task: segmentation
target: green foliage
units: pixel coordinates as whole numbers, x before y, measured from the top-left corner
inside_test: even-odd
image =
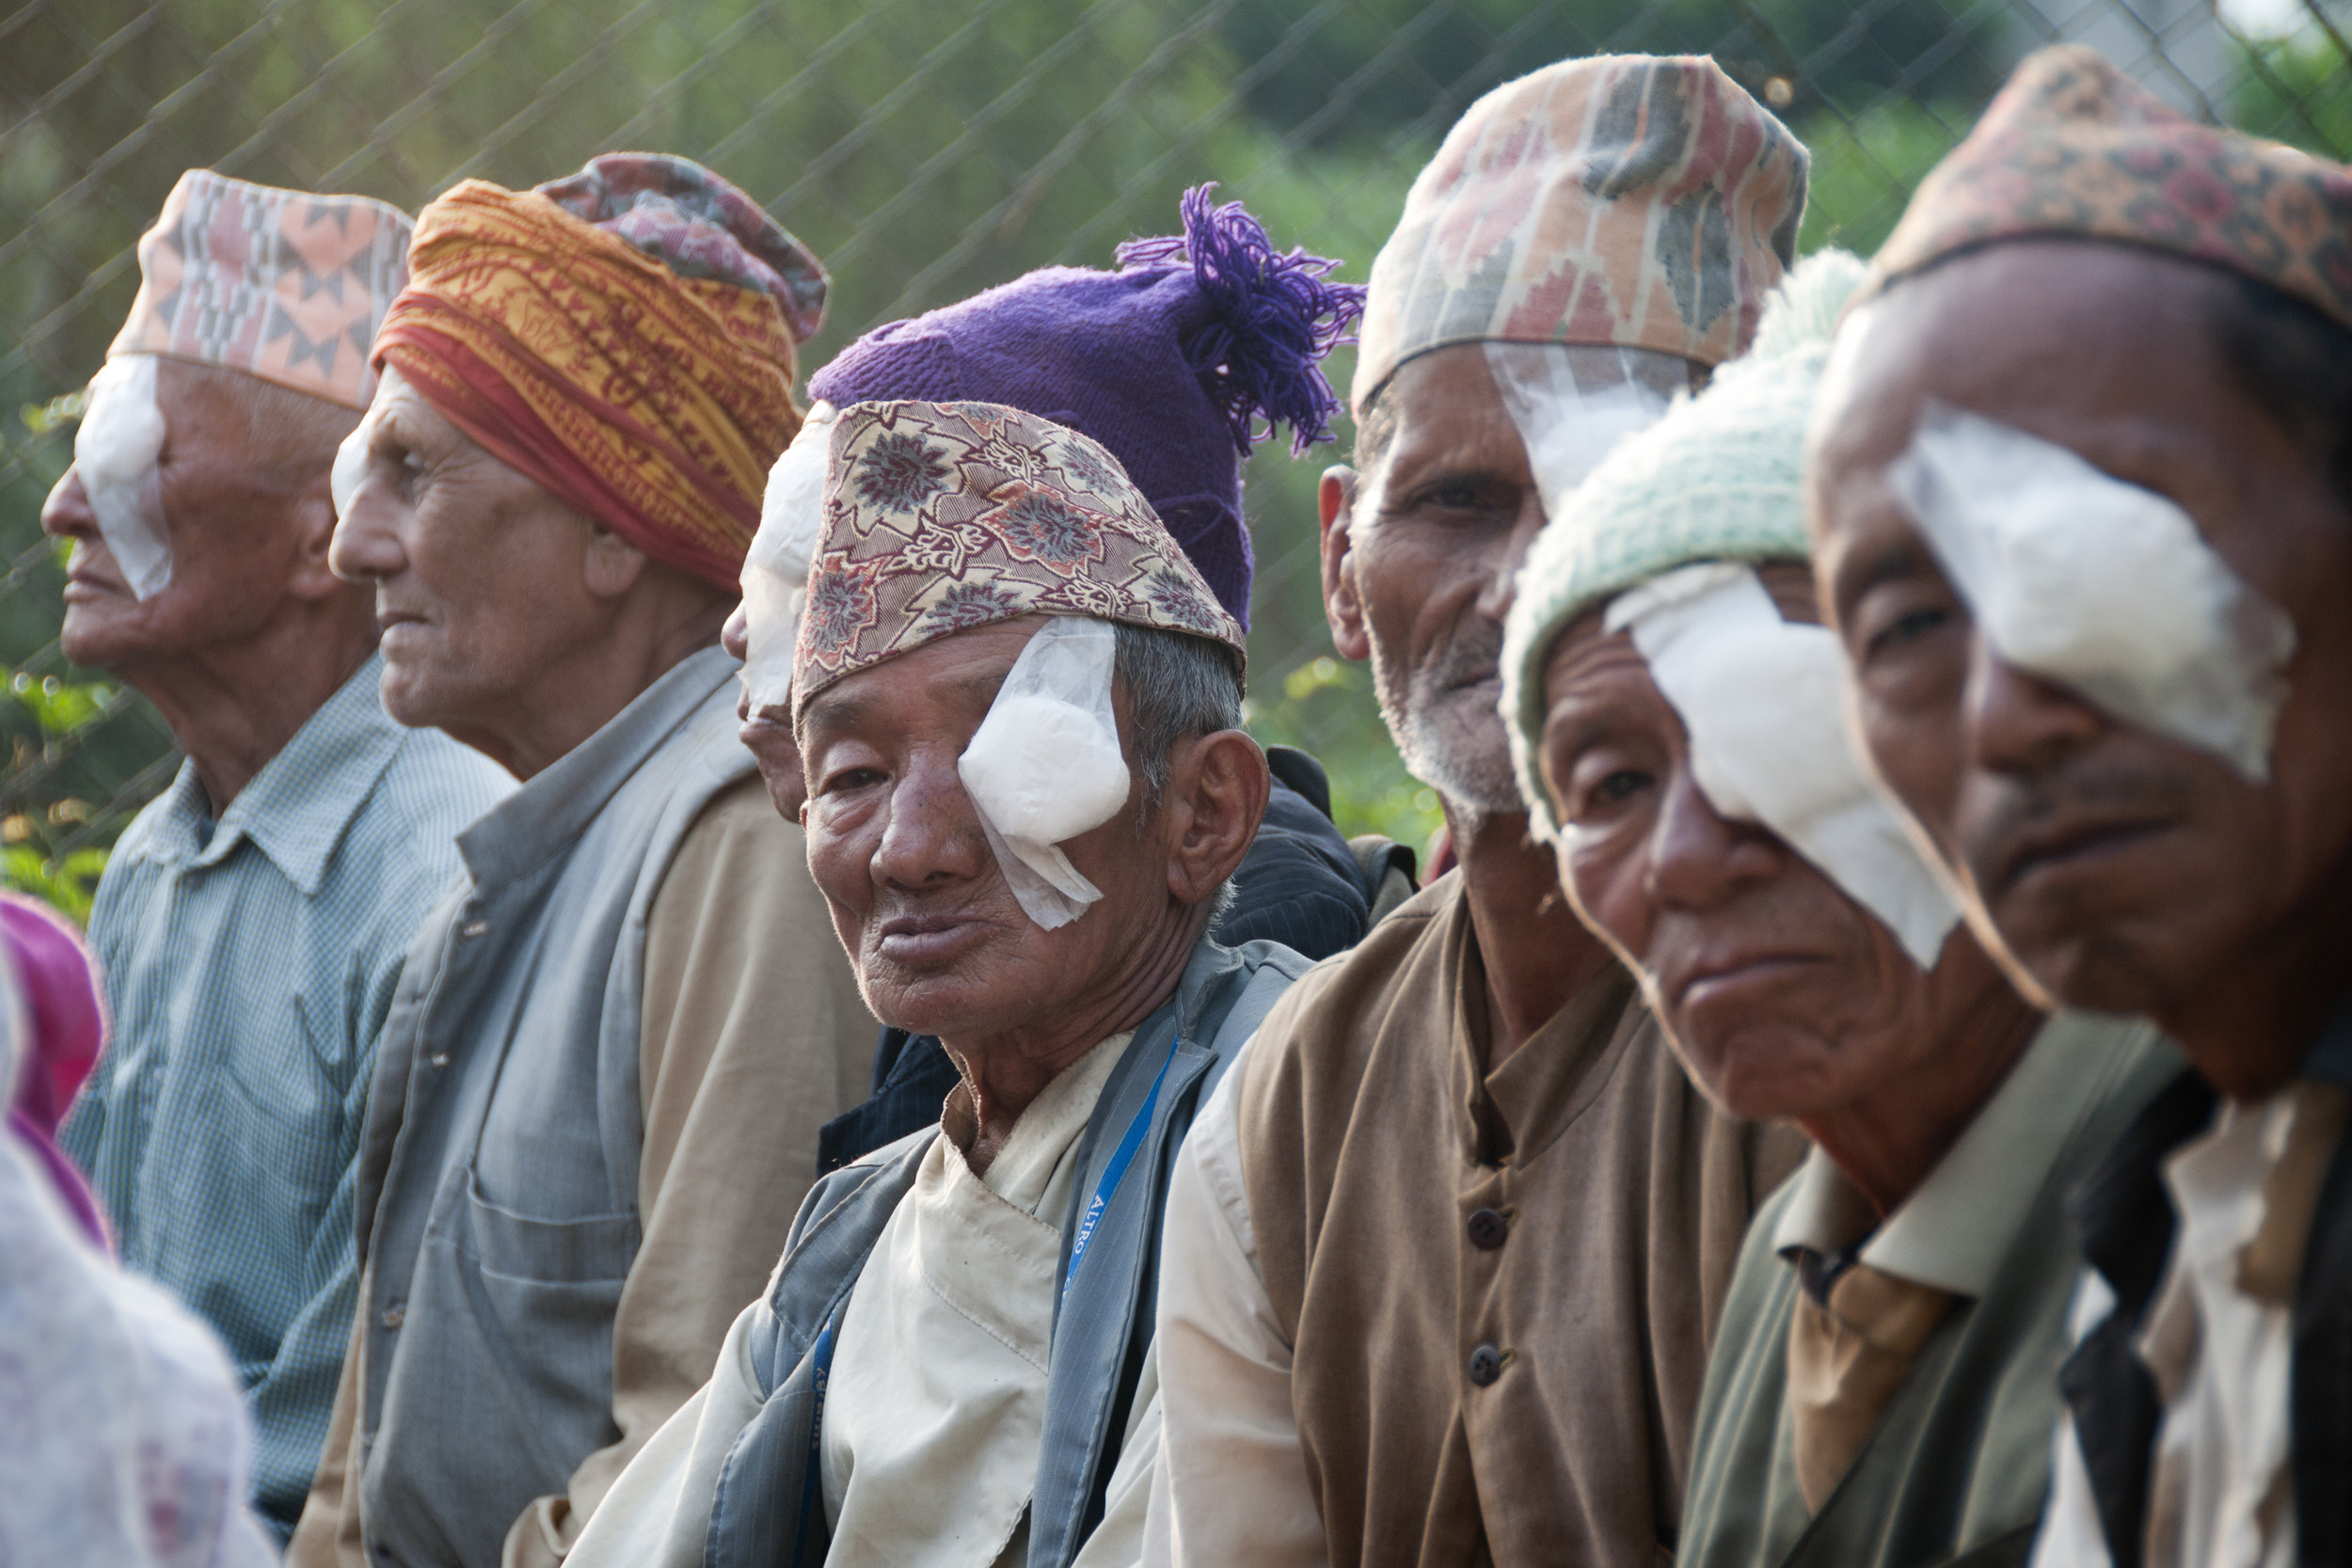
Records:
[[[2233,118],[2241,126],[2338,160],[2352,159],[2352,56],[2347,56],[2344,39],[2314,30],[2287,38],[2254,40],[2241,50],[2237,87],[2232,105]]]
[[[1374,701],[1369,667],[1323,655],[1297,665],[1249,702],[1245,710],[1248,729],[1263,743],[1295,746],[1315,755],[1330,776],[1333,815],[1343,834],[1379,833],[1412,847],[1425,858],[1426,846],[1443,822],[1436,794],[1406,772]]]
[[[19,778],[29,774],[35,783],[29,800],[10,788],[8,815],[0,817],[0,885],[44,899],[77,922],[87,921],[95,887],[109,857],[108,843],[89,843],[91,824],[118,826],[121,813],[108,814],[76,795],[50,793],[62,784],[71,788],[71,776],[55,767],[123,705],[126,694],[110,683],[77,683],[19,670],[9,678],[10,723]]]
[[[53,675],[37,680],[27,672],[18,672],[9,682],[10,693],[21,706],[32,716],[44,736],[55,737],[70,736],[102,719],[119,696],[119,689],[106,683],[71,684]]]
[[[0,850],[0,879],[9,890],[38,897],[53,906],[78,925],[87,924],[99,879],[104,869],[110,851],[103,847],[86,847],[69,852],[60,859],[51,858],[42,849],[27,845],[11,845]]]
[[[1800,234],[1800,248],[1805,253],[1835,245],[1867,258],[1876,250],[1898,221],[1916,182],[1963,136],[1975,116],[1963,105],[1938,107],[1894,98],[1850,118],[1819,109],[1797,127],[1812,156],[1808,202]]]

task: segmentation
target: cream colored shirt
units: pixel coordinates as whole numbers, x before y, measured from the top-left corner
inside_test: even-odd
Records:
[[[1053,1081],[1025,1112],[985,1175],[975,1178],[964,1159],[975,1131],[967,1089],[958,1087],[910,1190],[871,1252],[843,1314],[820,1435],[824,1504],[834,1533],[828,1564],[909,1568],[986,1568],[1023,1560],[1041,1427],[1063,1222],[1078,1178],[1078,1144],[1104,1085],[1133,1038],[1124,1033],[1104,1042]],[[666,1424],[614,1483],[567,1560],[574,1568],[691,1568],[701,1563],[714,1495],[728,1452],[763,1402],[745,1347],[755,1306],[730,1329],[712,1380]],[[1160,1418],[1156,1360],[1148,1358],[1109,1488],[1105,1515],[1077,1557],[1077,1568],[1122,1568],[1138,1560]]]
[[[2322,1085],[2300,1083],[2259,1102],[2224,1101],[2212,1129],[2168,1157],[2163,1174],[2179,1223],[2172,1252],[2135,1349],[2154,1378],[2164,1408],[2150,1474],[2145,1562],[2152,1568],[2288,1568],[2296,1560],[2290,1441],[2292,1293],[2255,1293],[2244,1288],[2240,1271],[2265,1229],[2282,1226],[2296,1233],[2285,1250],[2299,1258],[2311,1195],[2273,1180],[2299,1129],[2332,1142],[2335,1113]],[[2111,1561],[2072,1418],[2061,1421],[2055,1442],[2055,1484],[2031,1568],[2110,1568]],[[2104,1320],[2116,1303],[2104,1279],[2087,1270],[2074,1312],[2077,1340]],[[2297,1212],[2273,1214],[2274,1198]]]
[[[1155,1465],[1141,1558],[1149,1565],[1250,1563],[1251,1568],[1320,1568],[1328,1560],[1324,1529],[1310,1483],[1292,1397],[1293,1348],[1281,1332],[1268,1297],[1243,1182],[1235,1097],[1254,1037],[1242,1051],[1189,1130],[1172,1172],[1164,1233],[1155,1349],[1163,1369],[1161,1397],[1165,1422],[1195,1437]]]
[[[1802,1250],[1835,1255],[1867,1233],[1855,1260],[1886,1275],[1959,1296],[1982,1297],[2069,1139],[2114,1085],[2114,1077],[2086,1065],[2112,1052],[2114,1021],[2092,1015],[2063,1012],[2048,1021],[1948,1149],[1903,1202],[1878,1223],[1867,1200],[1817,1147],[1794,1178],[1796,1187],[1773,1234],[1774,1249],[1788,1258]]]
[[[945,1109],[945,1135],[929,1146],[914,1184],[869,1255],[843,1315],[822,1426],[822,1481],[832,1540],[828,1568],[986,1568],[1025,1558],[1027,1511],[1041,1441],[1059,1267],[1061,1225],[1079,1178],[1078,1144],[1104,1082],[1133,1039],[1124,1033],[1104,1041],[1054,1079],[1019,1117],[997,1157],[977,1177],[964,1159],[977,1132],[968,1088],[959,1085]]]

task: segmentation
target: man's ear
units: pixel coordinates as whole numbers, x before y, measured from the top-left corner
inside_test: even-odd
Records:
[[[620,597],[633,586],[645,568],[649,557],[620,534],[593,523],[583,563],[584,584],[591,595],[608,600]]]
[[[1356,580],[1352,529],[1359,475],[1346,465],[1334,465],[1323,473],[1318,491],[1322,589],[1327,614],[1336,651],[1350,660],[1367,659],[1371,650]]]
[[[1162,807],[1166,822],[1169,890],[1179,902],[1189,906],[1201,903],[1239,867],[1254,839],[1270,796],[1270,775],[1263,752],[1250,736],[1236,729],[1184,739],[1173,748]]]
[[[333,574],[328,559],[338,521],[329,491],[323,483],[315,491],[303,493],[294,503],[296,560],[288,589],[296,598],[316,601],[350,591],[352,585]]]

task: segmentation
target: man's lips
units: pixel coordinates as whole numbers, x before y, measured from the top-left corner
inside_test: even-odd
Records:
[[[1747,949],[1703,957],[1685,969],[1666,989],[1668,994],[1686,1006],[1759,984],[1773,983],[1798,972],[1829,962],[1822,955],[1785,949],[1760,950]]]
[[[72,596],[75,589],[84,591],[83,596],[93,594],[128,594],[128,585],[115,573],[99,569],[78,552],[70,560],[67,574],[68,596]]]
[[[1993,891],[2007,891],[2034,876],[2087,863],[2104,856],[2137,849],[2146,841],[2169,830],[2174,823],[2169,816],[2142,813],[2061,813],[2048,820],[2018,831],[2000,846],[1996,858]]]
[[[882,921],[876,928],[876,947],[882,956],[898,963],[918,964],[948,958],[982,930],[983,923],[963,911],[899,914]]]

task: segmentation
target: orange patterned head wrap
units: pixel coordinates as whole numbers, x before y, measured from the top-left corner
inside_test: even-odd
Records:
[[[423,209],[409,257],[411,282],[389,310],[374,350],[453,423],[501,460],[657,559],[732,593],[758,520],[766,474],[802,422],[792,397],[796,345],[820,325],[827,278],[814,257],[727,181],[680,157],[612,153],[570,179],[520,194],[483,181],[465,181]]]

